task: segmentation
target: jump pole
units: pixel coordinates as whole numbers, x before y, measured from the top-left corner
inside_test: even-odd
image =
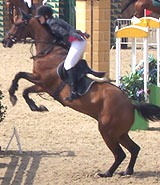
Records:
[[[120,37],[116,37],[116,85],[119,86],[120,84],[119,80],[120,76],[120,71],[121,65],[120,67],[120,62],[121,54],[120,56],[121,44],[121,38]],[[116,28],[115,32],[118,32],[118,26],[116,26]]]
[[[160,87],[160,74],[159,76],[160,72],[160,17],[159,20],[159,27],[157,29],[157,86]]]
[[[116,35],[116,85],[119,86],[120,84],[120,47],[121,44],[120,41],[121,38],[132,38],[132,72],[136,71],[135,70],[136,62],[136,38],[143,38],[143,52],[144,70],[144,88],[145,100],[147,103],[148,99],[147,86],[149,69],[148,62],[148,27],[143,27],[135,25],[129,25],[131,26],[127,26],[120,29],[119,30],[117,26],[115,31]]]
[[[22,154],[22,150],[19,138],[16,128],[15,126],[13,129],[13,133],[6,148],[5,152],[7,152],[8,149],[14,136],[16,137],[17,144],[19,149],[20,154]]]
[[[133,74],[135,72],[136,60],[136,38],[132,38],[132,63],[131,67]]]
[[[136,25],[144,27],[149,27],[149,29],[151,28],[155,28],[156,30],[157,42],[156,46],[157,44],[157,86],[160,87],[160,68],[159,70],[160,64],[160,17],[159,19],[152,17],[143,17],[139,19],[140,23],[136,24]]]

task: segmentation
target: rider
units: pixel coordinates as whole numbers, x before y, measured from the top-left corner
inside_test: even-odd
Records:
[[[46,5],[41,5],[37,10],[36,18],[38,18],[41,24],[47,24],[49,27],[52,33],[63,40],[64,41],[66,45],[70,46],[70,48],[67,56],[64,62],[64,68],[69,78],[70,82],[71,92],[70,94],[65,100],[73,101],[71,100],[74,99],[78,97],[76,84],[77,78],[75,68],[74,66],[77,64],[80,58],[83,54],[85,50],[86,46],[86,42],[85,37],[89,37],[88,34],[83,34],[82,32],[75,29],[68,23],[61,19],[55,18],[54,19],[52,15],[53,13],[53,9]]]

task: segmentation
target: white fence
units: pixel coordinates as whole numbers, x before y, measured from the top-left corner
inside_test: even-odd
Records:
[[[156,50],[157,46],[157,29],[155,28],[150,28],[148,40],[148,44],[149,48],[155,48]],[[116,27],[117,25],[118,27],[118,29],[131,25],[131,19],[117,19],[115,22],[115,29]],[[126,45],[126,47],[130,47],[132,43],[131,39],[126,38],[122,38],[121,43],[122,45]],[[137,48],[142,48],[143,46],[143,42],[142,38],[138,38],[136,41]]]

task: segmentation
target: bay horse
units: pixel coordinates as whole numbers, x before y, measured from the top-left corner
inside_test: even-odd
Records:
[[[144,17],[145,15],[145,9],[149,10],[158,15],[160,15],[160,1],[158,0],[129,0],[122,9],[121,12],[122,15],[125,15],[125,12],[130,5],[133,4],[134,4],[134,11],[135,11],[133,15],[131,16],[136,16],[138,18]],[[155,15],[154,16],[155,18]]]
[[[15,92],[18,88],[18,81],[21,79],[25,79],[33,83],[34,85],[25,89],[23,92],[23,96],[26,102],[32,111],[45,111],[48,109],[44,106],[37,106],[33,100],[29,98],[29,94],[32,93],[46,92],[52,97],[58,89],[57,100],[65,106],[67,106],[75,110],[85,114],[97,120],[99,132],[107,145],[113,154],[115,159],[112,165],[106,172],[97,174],[101,177],[111,177],[120,164],[125,159],[126,155],[121,146],[123,146],[130,152],[131,156],[129,164],[127,168],[121,175],[129,175],[133,174],[135,164],[140,148],[129,136],[128,133],[134,122],[135,116],[135,110],[137,110],[144,119],[155,121],[160,120],[160,107],[152,104],[145,103],[135,104],[117,87],[111,83],[105,82],[98,83],[98,82],[93,83],[88,92],[84,95],[70,102],[63,98],[68,97],[70,89],[66,83],[64,87],[60,87],[62,82],[61,78],[57,74],[57,68],[59,65],[65,58],[67,54],[67,49],[59,45],[54,44],[55,38],[44,26],[39,23],[37,19],[23,12],[21,17],[16,21],[10,30],[5,36],[3,40],[3,47],[12,47],[13,44],[27,37],[31,37],[35,42],[36,52],[36,56],[33,57],[33,69],[32,73],[26,72],[18,72],[15,76],[9,90],[10,99],[13,105],[16,103],[17,99]],[[49,45],[54,45],[54,47],[50,52],[44,55],[42,51]]]
[[[25,0],[6,0],[6,5],[8,13],[9,19],[11,25],[15,23],[14,22],[18,17],[20,15],[19,8],[23,9],[26,13],[29,13],[29,8],[25,2],[23,1]]]
[[[27,4],[26,4],[24,0],[6,0],[6,5],[7,9],[10,22],[11,26],[18,17],[20,15],[19,8],[23,9],[26,13],[30,13],[34,15],[36,14],[36,8],[38,8],[41,4],[42,6],[42,1],[44,0],[31,0],[31,4],[35,6],[34,8],[29,8]]]
[[[160,1],[158,0],[137,0],[135,3],[135,16],[139,18],[146,16],[144,14],[144,10],[146,9],[152,11],[152,12],[157,14],[160,15]]]

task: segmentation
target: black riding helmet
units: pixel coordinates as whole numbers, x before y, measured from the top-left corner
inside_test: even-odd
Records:
[[[37,13],[35,17],[38,18],[38,17],[47,15],[48,17],[52,17],[53,11],[51,7],[46,5],[44,5],[40,6],[37,10]]]

